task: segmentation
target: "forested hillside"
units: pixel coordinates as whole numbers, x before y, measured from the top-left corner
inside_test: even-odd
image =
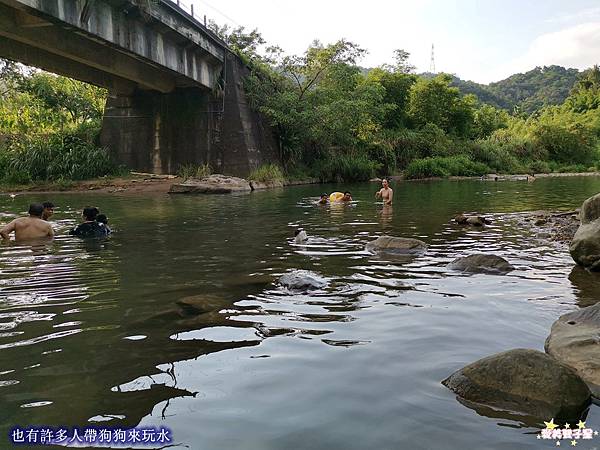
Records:
[[[561,66],[551,65],[553,66],[538,67],[525,73],[515,74],[506,79],[487,85],[480,84],[470,81],[466,81],[454,76],[451,84],[459,88],[463,94],[475,94],[481,102],[512,111],[516,108],[521,112],[530,114],[545,106],[562,104],[568,96],[576,82],[579,71],[575,69],[567,69]],[[431,73],[424,76],[433,76]]]

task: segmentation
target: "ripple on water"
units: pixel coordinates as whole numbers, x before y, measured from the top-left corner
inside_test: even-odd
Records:
[[[350,206],[314,207],[314,196],[340,186],[305,187],[233,197],[137,197],[95,196],[93,201],[106,211],[119,231],[106,242],[87,242],[63,236],[45,245],[0,244],[0,362],[5,428],[14,423],[65,421],[67,425],[101,422],[170,426],[181,443],[191,447],[201,440],[204,448],[295,448],[299,445],[338,448],[445,448],[536,447],[531,438],[463,407],[439,382],[459,367],[489,354],[515,347],[542,348],[549,327],[558,315],[593,297],[585,274],[571,274],[572,263],[564,247],[533,239],[535,232],[521,225],[518,211],[569,207],[600,189],[600,181],[560,182],[539,184],[439,183],[405,183],[396,185],[395,204],[389,211],[371,203],[374,187],[366,184],[349,187],[361,201]],[[477,275],[468,277],[446,268],[454,258],[480,252],[499,254],[518,268],[508,276]],[[417,258],[394,258],[365,253],[365,244],[383,234],[420,238],[429,244],[428,252]],[[317,272],[329,281],[327,289],[305,293],[290,292],[276,283],[281,274],[300,269]],[[56,225],[60,235],[76,223],[79,209],[93,200],[87,195],[59,196]],[[482,230],[458,227],[449,221],[452,215],[473,210],[492,218],[493,224]],[[218,295],[220,308],[196,314],[176,306],[180,298]],[[13,218],[35,196],[19,196],[13,201],[0,198],[0,204]],[[306,245],[293,244],[293,229],[303,227],[310,237]],[[588,423],[600,428],[594,407]]]

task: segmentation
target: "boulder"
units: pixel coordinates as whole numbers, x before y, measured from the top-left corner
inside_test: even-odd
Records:
[[[197,179],[189,179],[181,183],[171,185],[170,193],[183,193],[206,194],[221,194],[239,192],[250,192],[251,188],[250,183],[245,179],[217,174],[208,176]]]
[[[570,246],[570,254],[576,263],[591,270],[600,271],[600,193],[584,201],[581,209],[580,216],[580,224],[574,236]]]
[[[600,303],[563,315],[553,324],[550,333],[545,343],[545,350],[551,356],[574,369],[587,384],[595,397],[600,398]]]
[[[282,180],[276,180],[268,181],[264,182],[251,180],[250,183],[249,181],[252,190],[260,190],[276,188],[280,188],[284,186],[284,181]]]
[[[450,269],[464,272],[475,273],[505,274],[515,269],[514,267],[503,258],[495,255],[479,254],[474,254],[464,257],[460,257],[451,262],[448,266]]]
[[[424,253],[427,249],[427,244],[424,242],[417,239],[386,236],[382,236],[371,242],[367,243],[365,250],[372,253],[377,253],[381,252],[388,253],[393,253],[405,255],[419,254]]]
[[[315,290],[323,288],[327,286],[327,281],[322,277],[312,272],[304,270],[294,270],[296,271],[289,272],[285,274],[279,279],[279,283],[290,290],[303,291]]]
[[[462,399],[477,405],[482,405],[502,410],[536,417],[546,421],[552,418],[560,420],[577,420],[589,405],[591,399],[589,389],[575,371],[544,353],[528,349],[514,349],[481,359],[459,370],[441,382],[454,392]]]

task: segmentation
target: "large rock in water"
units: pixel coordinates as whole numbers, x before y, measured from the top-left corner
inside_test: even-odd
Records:
[[[304,291],[314,290],[323,288],[327,285],[327,281],[320,276],[312,272],[304,270],[295,270],[295,271],[284,274],[279,281],[281,285],[291,290]]]
[[[590,403],[590,391],[575,371],[542,352],[526,349],[514,349],[481,359],[459,370],[441,382],[461,398],[475,404],[532,416],[545,420],[552,419],[577,420]]]
[[[408,255],[424,253],[427,249],[427,244],[424,242],[417,239],[386,236],[381,236],[374,241],[367,243],[365,249],[372,253],[376,253],[380,252],[401,254],[404,255]]]
[[[581,265],[591,270],[600,271],[600,193],[584,201],[581,209],[580,216],[580,225],[573,238],[570,248],[570,254],[577,264]]]
[[[206,194],[219,194],[239,192],[250,192],[251,188],[250,183],[245,179],[217,174],[214,174],[209,176],[197,179],[189,179],[181,183],[172,185],[169,193],[183,193]]]
[[[552,325],[551,331],[545,343],[545,350],[551,356],[573,368],[586,383],[595,397],[600,398],[600,302],[592,306],[563,315]]]
[[[507,262],[504,258],[494,255],[478,254],[475,254],[464,257],[457,258],[448,265],[449,269],[472,273],[506,274],[516,268]]]

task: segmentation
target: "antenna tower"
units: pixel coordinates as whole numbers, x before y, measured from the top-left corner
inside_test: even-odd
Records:
[[[431,51],[430,67],[429,71],[432,73],[436,73],[435,65],[434,52],[434,45],[432,42]]]

